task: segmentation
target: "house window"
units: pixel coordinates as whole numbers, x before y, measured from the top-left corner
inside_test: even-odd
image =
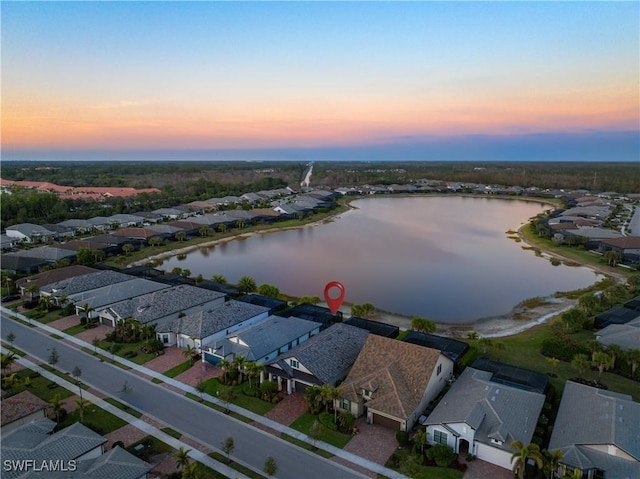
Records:
[[[503,445],[504,443],[503,441],[495,439],[491,439],[491,443],[497,445]]]
[[[290,363],[291,367],[298,369],[299,367],[299,362],[297,360],[291,359],[290,358]]]
[[[447,433],[438,430],[434,430],[434,442],[441,444],[447,444],[447,440],[448,438]]]
[[[438,377],[441,373],[442,369],[442,364],[438,364],[437,371],[437,372]]]
[[[168,344],[169,342],[169,336],[167,335],[162,335],[162,341],[164,344]]]
[[[363,396],[366,398],[371,398],[372,394],[372,391],[365,389],[363,389]]]
[[[341,401],[341,408],[345,410],[350,411],[351,409],[351,404],[349,400],[343,398]]]

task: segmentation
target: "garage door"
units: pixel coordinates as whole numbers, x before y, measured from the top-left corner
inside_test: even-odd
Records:
[[[400,430],[400,422],[385,416],[380,415],[373,413],[373,423],[382,426],[392,429],[397,431]]]
[[[309,386],[306,384],[296,381],[295,384],[295,391],[301,393],[305,393],[306,391]]]

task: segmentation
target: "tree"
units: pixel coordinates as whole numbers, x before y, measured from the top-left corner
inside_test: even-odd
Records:
[[[621,261],[622,257],[621,253],[617,251],[613,251],[611,250],[604,253],[603,257],[609,266],[614,267],[616,267],[619,262]]]
[[[203,396],[206,391],[206,381],[200,379],[194,387],[199,394],[200,398],[201,402],[203,400]]]
[[[493,344],[493,340],[491,338],[481,337],[478,341],[478,345],[481,349],[483,354],[487,354],[488,350],[492,348]]]
[[[161,238],[157,236],[155,236],[150,238],[149,238],[148,242],[149,246],[153,247],[157,247],[163,244],[161,243],[163,242]]]
[[[331,387],[327,385],[328,387],[325,393],[325,400],[330,403],[333,409],[334,413],[334,423],[338,424],[337,423],[337,412],[338,408],[335,405],[335,401],[339,400],[341,396],[341,391],[339,387]]]
[[[211,232],[210,226],[204,225],[199,229],[199,234],[203,237],[209,236]]]
[[[265,366],[254,361],[252,361],[247,363],[245,367],[247,376],[249,380],[249,387],[252,388],[252,378],[258,378],[261,373],[265,371]]]
[[[187,277],[187,278],[191,276],[191,272],[190,270],[185,268],[185,269],[182,270],[181,274],[183,277]]]
[[[424,453],[424,448],[427,443],[427,435],[424,429],[420,428],[416,432],[414,436],[414,448],[415,452],[419,452],[422,456]]]
[[[600,381],[602,374],[605,370],[610,369],[613,365],[613,361],[610,355],[603,351],[594,352],[592,360],[592,365],[597,368],[599,372],[599,376],[598,377]]]
[[[182,350],[182,354],[186,360],[187,358],[190,362],[190,365],[193,365],[193,362],[198,355],[198,350],[194,347],[190,345],[187,345],[186,349]]]
[[[545,468],[547,472],[549,479],[553,479],[563,457],[563,453],[558,449],[557,449],[552,452],[547,450],[543,452],[545,459],[546,464]]]
[[[92,257],[95,263],[98,263],[104,260],[105,256],[105,255],[104,251],[100,250],[93,250],[91,251]]]
[[[616,359],[622,356],[623,352],[621,348],[618,344],[613,343],[606,346],[605,351],[605,352],[611,356],[611,368],[615,368]]]
[[[220,389],[217,393],[218,397],[223,403],[225,407],[225,412],[229,413],[229,404],[236,399],[236,394],[232,387],[225,387]]]
[[[629,363],[631,367],[631,373],[632,377],[635,377],[636,370],[640,364],[640,349],[635,348],[627,350],[624,354],[625,361]]]
[[[174,457],[176,460],[176,467],[179,469],[183,469],[187,467],[190,463],[189,456],[191,449],[186,450],[184,447],[180,447],[174,455]]]
[[[236,222],[236,226],[239,230],[240,229],[244,228],[245,224],[246,223],[244,219],[238,219]]]
[[[184,231],[180,231],[175,234],[175,239],[180,242],[183,242],[186,238],[186,234]]]
[[[87,407],[91,404],[88,400],[80,398],[75,400],[74,401],[77,407],[77,409],[79,413],[80,418],[80,422],[82,423],[84,419],[84,414],[86,410]]]
[[[86,248],[80,248],[77,252],[76,256],[76,260],[78,264],[83,265],[90,266],[95,263],[93,256],[90,249]]]
[[[230,462],[230,456],[233,452],[235,448],[235,443],[233,437],[229,436],[223,441],[221,449],[223,453],[227,456],[227,462]]]
[[[59,422],[59,418],[61,413],[63,409],[64,404],[59,393],[55,395],[52,398],[49,402],[56,417],[56,422]]]
[[[443,444],[436,444],[427,451],[427,456],[430,460],[435,461],[437,466],[442,467],[447,467],[456,459],[456,455],[451,447],[447,445]]]
[[[411,328],[416,331],[428,333],[432,333],[436,331],[437,327],[434,321],[420,317],[416,316],[412,318],[411,324]]]
[[[223,223],[219,223],[221,224],[218,224],[217,228],[220,233],[225,233],[227,230],[227,225]]]
[[[511,462],[513,465],[513,472],[517,475],[519,479],[524,479],[525,468],[528,461],[530,460],[534,461],[538,468],[542,468],[544,464],[544,459],[538,445],[532,443],[526,446],[520,441],[513,441],[511,444],[511,448],[515,450],[511,457]]]
[[[270,478],[274,476],[277,472],[278,468],[277,464],[275,460],[272,456],[268,456],[265,460],[263,468],[263,472]]]
[[[584,311],[576,308],[573,308],[561,314],[561,320],[564,325],[566,330],[573,332],[577,331],[581,329],[586,319],[586,315]]]
[[[202,479],[203,475],[199,466],[197,462],[193,462],[184,469],[182,473],[182,479]]]
[[[94,346],[94,354],[97,354],[97,349],[100,343],[100,339],[98,337],[94,337],[92,341],[92,345]]]
[[[555,378],[555,368],[560,361],[558,358],[552,357],[546,357],[545,359],[547,363],[549,363],[551,367],[551,372],[554,376]]]
[[[241,277],[238,283],[238,286],[240,290],[244,293],[250,293],[256,291],[257,288],[255,280],[249,276],[244,275],[246,276]]]
[[[82,398],[82,386],[79,378],[81,377],[82,371],[78,366],[75,366],[72,372],[72,374],[79,388],[80,398],[81,400]]]
[[[25,291],[25,292],[29,293],[30,302],[31,300],[32,302],[34,298],[34,294],[39,292],[39,287],[36,285],[38,284],[32,284],[26,288]]]
[[[313,444],[314,449],[316,449],[316,445],[322,434],[322,426],[320,422],[316,419],[312,424],[312,425],[309,431],[309,437],[311,437]]]
[[[1,357],[0,364],[1,362],[1,369],[3,374],[6,374],[7,370],[9,370],[17,360],[17,358],[16,354],[12,352],[7,352],[9,353],[2,353],[0,357]]]
[[[220,284],[227,284],[227,281],[224,275],[218,274],[212,276],[212,280]]]
[[[578,300],[578,306],[587,316],[591,316],[596,313],[599,309],[601,305],[601,301],[599,297],[592,293],[591,293],[580,296]]]
[[[635,292],[640,291],[640,274],[637,273],[632,275],[627,278],[627,287],[633,292]]]
[[[243,383],[243,378],[245,366],[247,362],[245,357],[243,355],[239,355],[234,358],[232,365],[233,368],[238,372],[239,376],[239,383]]]
[[[580,378],[582,378],[584,374],[589,367],[590,363],[588,356],[584,354],[578,354],[574,356],[571,362],[572,367],[578,370]]]
[[[126,256],[127,255],[128,255],[134,251],[135,249],[133,245],[129,243],[122,245],[122,249]]]
[[[280,292],[278,288],[272,285],[266,284],[262,284],[258,289],[258,293],[262,295],[274,298],[276,298],[279,296]]]
[[[50,351],[47,361],[50,366],[55,367],[59,360],[59,355],[56,348],[54,346]]]
[[[80,309],[80,313],[81,313],[83,318],[85,318],[86,322],[89,323],[91,315],[92,310],[94,309],[87,303],[85,303]]]
[[[51,296],[47,295],[44,295],[40,297],[39,301],[39,305],[48,313],[50,310],[53,303],[53,300]]]

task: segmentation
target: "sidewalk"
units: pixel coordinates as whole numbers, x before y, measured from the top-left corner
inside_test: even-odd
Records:
[[[310,445],[326,451],[349,462],[391,479],[406,479],[406,477],[398,472],[354,454],[321,441],[315,441],[305,434],[274,421],[232,404],[225,405],[217,398],[204,393],[203,399],[230,410],[279,433],[284,433]],[[157,379],[185,393],[189,393],[199,396],[197,390],[193,387],[137,364],[99,348],[97,348],[97,352],[107,358],[113,357],[115,361],[143,376]],[[63,338],[69,344],[75,346],[79,349],[86,348],[91,351],[95,349],[93,345],[46,325],[26,317],[1,305],[0,309],[9,316],[17,317],[50,334],[54,334]],[[234,470],[233,477],[238,475]],[[133,420],[138,421],[135,417],[131,416]]]
[[[192,448],[192,445],[188,444],[169,435],[155,427],[120,409],[105,401],[89,391],[83,391],[83,398],[89,400],[94,404],[107,411],[146,433],[155,437],[167,444],[176,449],[183,448],[189,451],[189,456],[193,459],[229,477],[244,479],[250,479],[250,478],[224,464],[213,459],[202,452]],[[69,390],[74,391],[77,386],[50,372],[24,357],[18,356],[17,361],[21,364],[30,369],[39,373],[44,377],[59,384]],[[244,466],[254,470],[254,468],[244,463],[240,463]],[[5,348],[1,348],[3,353],[9,352]],[[217,452],[224,454],[219,449],[215,448]],[[210,444],[206,446],[213,448]],[[257,473],[262,473],[256,470]]]

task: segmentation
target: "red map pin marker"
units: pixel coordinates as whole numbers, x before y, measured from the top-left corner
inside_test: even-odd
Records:
[[[324,298],[330,309],[333,314],[336,314],[343,302],[345,294],[345,289],[343,285],[339,282],[335,281],[331,281],[325,286],[324,293]],[[330,295],[330,290],[333,288],[337,288],[340,292],[339,296],[332,298]]]

